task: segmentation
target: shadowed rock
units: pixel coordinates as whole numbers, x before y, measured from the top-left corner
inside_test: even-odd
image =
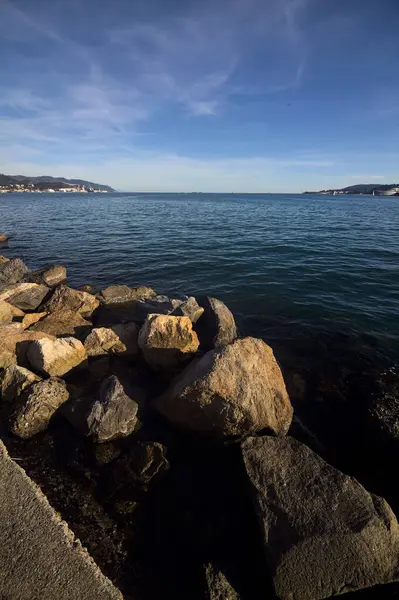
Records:
[[[29,346],[27,353],[27,357],[32,369],[49,376],[60,376],[64,375],[74,368],[80,365],[88,358],[83,344],[78,340],[72,337],[67,337],[53,340],[45,339],[32,342]]]
[[[14,332],[10,331],[7,335],[0,335],[0,368],[5,368],[14,364],[18,363],[23,366],[27,366],[27,361],[26,356],[28,345],[32,340],[49,339],[56,339],[42,332],[24,331],[15,330]],[[23,329],[22,324],[16,323],[14,325],[18,325]]]
[[[23,311],[34,311],[43,301],[51,289],[43,285],[34,283],[17,283],[4,287],[0,292],[0,300],[4,300]]]
[[[399,526],[393,513],[384,499],[369,493],[354,479],[340,472],[325,462],[310,449],[292,438],[248,438],[242,445],[242,452],[248,476],[252,486],[254,504],[264,536],[265,563],[272,577],[275,593],[282,600],[317,600],[397,580],[399,576]]]
[[[128,302],[134,300],[141,300],[147,298],[155,297],[156,293],[152,288],[141,286],[135,288],[131,288],[125,285],[112,285],[103,289],[97,296],[102,304],[111,304]]]
[[[200,307],[198,303],[194,297],[190,297],[185,300],[178,307],[174,309],[171,315],[178,316],[187,316],[191,320],[194,325],[204,312],[204,308]]]
[[[59,407],[68,400],[69,396],[65,382],[57,378],[51,378],[33,384],[23,392],[19,399],[10,419],[10,428],[13,433],[18,436],[25,439],[32,437],[38,433],[47,429],[51,418]]]
[[[120,355],[133,356],[138,353],[138,326],[134,323],[129,324],[115,325],[110,328],[94,328],[86,339],[84,345],[89,356],[97,356],[109,354],[116,354]]]
[[[196,325],[196,330],[199,337],[202,349],[207,350],[229,344],[237,338],[237,332],[234,317],[232,313],[222,301],[214,298],[204,297],[199,300],[199,305],[204,308],[204,313],[199,319]]]
[[[28,387],[33,383],[40,380],[40,378],[26,368],[15,365],[11,365],[2,373],[1,390],[1,396],[2,402],[10,403],[14,400],[16,400],[26,387]]]
[[[261,340],[247,337],[222,348],[209,351],[201,359],[193,361],[172,383],[170,387],[155,403],[156,409],[170,421],[187,429],[220,437],[245,434],[267,428],[277,433],[286,433],[290,427],[293,411],[280,369],[274,357],[273,350]]]
[[[44,332],[56,336],[70,336],[82,338],[90,332],[91,328],[91,324],[86,320],[78,312],[71,310],[59,310],[50,314],[31,327],[31,330]]]

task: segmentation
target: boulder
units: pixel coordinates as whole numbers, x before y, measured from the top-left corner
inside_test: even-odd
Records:
[[[242,445],[242,454],[253,495],[253,499],[264,541],[265,565],[271,575],[275,594],[280,600],[317,600],[397,580],[399,576],[399,527],[394,514],[385,500],[368,492],[354,479],[340,472],[325,462],[308,447],[289,437],[248,438]]]
[[[44,333],[19,330],[9,331],[6,335],[2,335],[0,328],[0,368],[7,368],[7,367],[17,363],[23,366],[28,365],[26,357],[28,346],[32,340],[51,339],[55,339],[54,337]],[[22,326],[22,324],[14,323],[11,325]]]
[[[155,401],[155,406],[169,421],[186,429],[219,437],[249,434],[266,428],[278,434],[285,434],[290,427],[293,411],[280,369],[275,359],[272,349],[259,339],[249,337],[235,341],[227,346],[209,351],[200,359],[191,363],[172,383],[169,389]]]
[[[4,256],[0,255],[0,264],[2,264],[9,261],[9,258],[8,258]]]
[[[0,243],[4,243],[8,242],[9,237],[8,236],[4,234],[0,234]]]
[[[188,317],[178,317],[174,316],[153,314],[149,316],[139,332],[138,343],[146,361],[154,370],[173,370],[183,363],[190,359],[198,349],[199,343],[197,335],[192,328],[192,323]]]
[[[94,328],[85,340],[84,345],[89,356],[97,356],[109,354],[125,354],[134,355],[138,353],[138,345],[137,341],[138,335],[138,326],[134,323],[123,325],[116,325],[111,328]]]
[[[34,283],[15,283],[17,284],[8,285],[0,290],[0,300],[4,300],[23,311],[34,311],[43,301],[51,289],[43,285]]]
[[[190,297],[185,300],[176,308],[172,311],[171,315],[178,316],[187,316],[191,320],[194,325],[204,312],[204,308],[200,307],[198,303],[194,297]]]
[[[134,300],[141,300],[147,298],[155,297],[156,293],[152,288],[141,286],[135,288],[131,288],[125,285],[112,285],[103,289],[97,296],[101,303],[106,305],[111,304],[128,302]]]
[[[176,299],[171,299],[165,296],[156,296],[140,300],[133,300],[108,304],[103,304],[97,309],[93,315],[93,322],[97,327],[102,326],[109,326],[117,324],[122,324],[134,322],[141,325],[150,314],[171,314],[182,302],[182,300]]]
[[[56,411],[62,404],[68,400],[69,394],[64,381],[54,377],[34,383],[27,389],[22,394],[19,399],[10,419],[10,430],[16,435],[24,439],[28,439],[40,432],[46,430],[52,417]]]
[[[41,313],[29,313],[23,316],[22,323],[24,329],[27,329],[38,322],[46,317],[48,313],[44,312],[39,312]]]
[[[0,263],[0,284],[13,284],[19,282],[22,278],[28,271],[27,267],[21,259],[15,258],[2,263]]]
[[[83,345],[80,341],[72,337],[67,337],[53,340],[45,339],[32,342],[29,346],[27,353],[27,358],[32,369],[49,376],[63,376],[71,370],[85,362],[87,358],[87,354]]]
[[[48,313],[67,310],[79,312],[83,317],[90,317],[95,309],[99,306],[99,301],[94,295],[73,289],[65,285],[60,285],[55,290],[49,301],[41,308]]]
[[[2,325],[10,323],[13,319],[13,312],[12,308],[10,304],[3,300],[0,300],[0,325]]]
[[[204,313],[199,319],[196,328],[200,341],[202,349],[207,350],[229,344],[236,339],[237,335],[236,325],[233,314],[222,301],[214,298],[204,297],[199,302],[200,306],[204,308]]]
[[[66,268],[60,265],[51,265],[28,273],[23,277],[22,281],[41,284],[51,288],[55,287],[60,284],[65,283],[67,278],[67,273]]]
[[[9,403],[17,399],[22,392],[33,383],[40,380],[39,377],[27,369],[14,364],[7,368],[5,370],[2,376],[1,387],[1,396],[2,402]]]
[[[66,310],[62,309],[50,314],[32,326],[31,330],[44,332],[56,336],[70,336],[79,338],[83,338],[91,331],[91,324],[83,318],[81,314],[72,310]]]
[[[118,378],[113,375],[103,380],[97,397],[89,397],[76,398],[64,407],[63,414],[68,420],[80,433],[89,437],[96,443],[102,443],[128,436],[134,431],[137,421],[138,404],[126,394]]]

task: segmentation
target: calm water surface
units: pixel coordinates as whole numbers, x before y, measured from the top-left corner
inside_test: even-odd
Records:
[[[234,312],[242,333],[263,336],[281,354],[285,352],[300,357],[335,349],[337,361],[341,352],[350,347],[353,353],[368,350],[397,360],[399,356],[399,198],[358,196],[335,197],[290,195],[148,194],[67,195],[63,194],[8,194],[0,196],[0,231],[11,235],[9,247],[0,251],[4,254],[22,256],[32,269],[50,261],[67,265],[71,285],[90,283],[99,287],[113,283],[150,285],[160,293],[208,294],[222,298]]]

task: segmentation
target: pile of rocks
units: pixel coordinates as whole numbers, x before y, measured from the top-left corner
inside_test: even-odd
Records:
[[[169,590],[177,597],[230,599],[268,595],[286,600],[315,600],[399,580],[399,526],[386,501],[366,491],[357,481],[332,467],[306,445],[293,438],[293,408],[278,364],[270,347],[262,340],[250,337],[238,338],[234,317],[222,301],[213,298],[165,297],[147,287],[109,286],[96,294],[68,287],[66,269],[57,265],[30,272],[21,259],[0,259],[0,346],[2,438],[12,447],[15,439],[58,444],[62,430],[93,449],[94,465],[88,477],[106,508],[110,505],[134,526],[137,517],[143,530],[145,521],[137,507],[157,506],[159,516],[159,499],[173,507],[182,535],[174,533],[179,556],[190,555],[190,565],[200,566],[201,584],[189,570],[179,582],[168,580]],[[248,555],[232,575],[230,540],[236,536],[241,545],[249,544]],[[255,596],[246,572],[247,566],[264,579],[265,590],[258,589]],[[198,498],[188,475],[190,469],[202,483]],[[159,597],[160,590],[140,594],[137,582],[134,597]],[[187,533],[194,522],[197,539],[187,539]],[[157,564],[150,573],[155,577],[165,570]],[[178,499],[183,489],[186,495],[182,512]],[[183,511],[190,513],[190,526],[183,520]],[[222,465],[217,473],[212,470],[219,457]],[[215,497],[209,509],[209,493]]]

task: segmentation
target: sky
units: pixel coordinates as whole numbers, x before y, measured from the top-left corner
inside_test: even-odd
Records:
[[[65,176],[90,180],[128,191],[299,192],[363,183],[399,183],[399,0],[165,0],[0,0],[0,172],[8,174]]]

